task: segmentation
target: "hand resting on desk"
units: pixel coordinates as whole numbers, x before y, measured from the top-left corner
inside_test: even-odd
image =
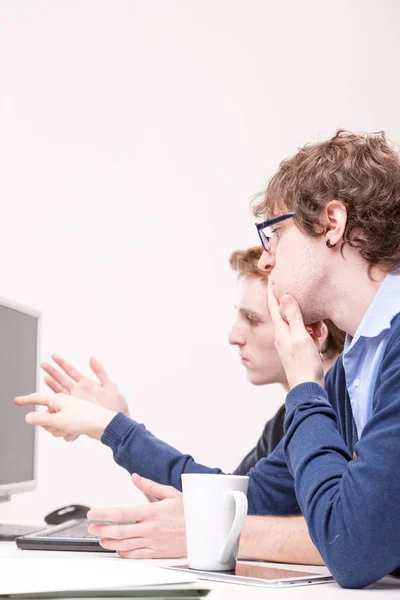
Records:
[[[180,558],[186,556],[186,541],[182,493],[172,487],[162,485],[134,473],[132,479],[137,488],[146,494],[160,498],[159,502],[137,507],[98,509],[89,511],[87,518],[98,521],[106,521],[127,522],[135,520],[135,524],[120,525],[94,524],[90,525],[89,532],[101,538],[101,545],[105,548],[115,550],[121,557],[134,559],[149,558]],[[300,515],[291,517],[259,516],[247,516],[240,540],[239,554],[249,558],[274,562],[323,565],[321,556],[310,539],[304,517]]]
[[[132,480],[138,489],[148,495],[157,497],[161,501],[135,507],[96,509],[90,510],[87,516],[90,520],[103,521],[117,521],[118,525],[92,523],[89,527],[89,533],[101,537],[100,544],[105,548],[115,550],[122,558],[178,558],[186,556],[186,545],[182,493],[171,486],[162,485],[133,473]],[[135,524],[120,525],[120,522],[136,521]]]

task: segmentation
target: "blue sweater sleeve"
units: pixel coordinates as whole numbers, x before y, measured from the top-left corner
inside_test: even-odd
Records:
[[[171,485],[181,491],[181,473],[221,473],[221,469],[208,467],[195,462],[191,456],[183,454],[174,448],[163,442],[150,433],[143,424],[139,424],[121,413],[118,413],[104,431],[101,441],[112,449],[115,461],[131,473],[135,472],[142,476],[166,485]]]
[[[400,343],[396,342],[387,349],[375,387],[373,416],[365,427],[361,438],[354,447],[357,458],[353,460],[339,432],[335,413],[324,390],[315,383],[305,383],[294,388],[287,396],[284,449],[287,462],[294,479],[297,498],[301,509],[306,519],[311,537],[337,582],[343,587],[362,588],[378,580],[396,569],[400,563],[400,479],[398,475],[400,458]]]
[[[296,497],[294,487],[294,479],[289,471],[283,451],[283,439],[269,456],[258,461],[255,467],[250,470],[249,475],[250,476],[248,494],[249,514],[256,515],[268,515],[283,516],[299,514],[300,510]]]

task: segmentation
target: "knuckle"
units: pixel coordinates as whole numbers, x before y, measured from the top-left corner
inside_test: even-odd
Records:
[[[128,551],[132,549],[132,546],[134,546],[134,542],[129,538],[127,538],[119,541],[118,545],[118,549],[122,550],[123,551]]]
[[[126,531],[125,531],[123,526],[115,526],[117,527],[113,528],[113,535],[110,537],[114,537],[118,539],[122,539],[126,538]]]

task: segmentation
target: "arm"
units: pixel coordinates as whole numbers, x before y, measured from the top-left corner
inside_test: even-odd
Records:
[[[248,503],[249,507],[248,511],[249,515],[287,516],[299,515],[301,512],[296,496],[293,477],[289,471],[283,451],[283,439],[273,453],[268,457],[260,460],[257,464],[249,473]]]
[[[346,423],[342,416],[340,424],[326,393],[321,386],[322,366],[313,341],[305,329],[299,307],[292,297],[287,296],[279,308],[270,285],[268,302],[275,329],[276,343],[291,389],[286,399],[284,454],[295,483],[296,495],[312,539],[332,574],[342,587],[361,588],[373,583],[396,569],[400,563],[400,512],[398,508],[400,493],[400,479],[397,474],[400,457],[400,347],[399,322],[393,324],[392,331],[376,382],[373,401],[373,414],[364,429],[361,439],[355,444],[356,460],[351,455],[339,430]],[[347,392],[345,385],[335,387],[337,380],[330,372],[325,389],[332,394],[332,401],[341,409],[346,402]],[[284,312],[286,321],[281,318],[280,310]]]
[[[375,413],[365,428],[361,440],[354,446],[359,459],[353,460],[338,431],[335,414],[324,391],[317,384],[307,383],[295,387],[287,397],[287,433],[284,451],[296,483],[296,491],[300,506],[308,524],[310,535],[333,575],[341,586],[355,588],[364,587],[378,580],[392,571],[400,564],[400,514],[398,508],[400,493],[400,480],[396,475],[400,459],[400,389],[399,360],[395,366],[389,366],[390,359],[382,369],[382,382],[377,391],[378,398]]]
[[[208,467],[195,462],[190,455],[184,454],[157,438],[148,431],[143,424],[139,424],[119,412],[113,419],[106,428],[102,437],[101,441],[112,449],[115,461],[131,473],[135,472],[144,477],[165,485],[171,485],[181,491],[181,473],[222,473],[221,469]]]
[[[314,565],[324,565],[323,561],[318,551],[312,542],[303,516],[282,517],[248,516],[241,535],[239,549],[239,555],[243,557],[274,562]]]
[[[271,454],[279,443],[283,436],[283,425],[285,413],[285,408],[283,405],[277,412],[274,417],[267,422],[260,438],[256,445],[246,456],[234,472],[237,475],[246,475],[250,470],[262,458],[264,458]]]
[[[48,407],[48,412],[33,412],[26,414],[25,421],[30,424],[42,426],[56,437],[63,437],[67,440],[72,440],[81,435],[87,435],[94,439],[101,440],[113,449],[115,460],[130,472],[137,472],[161,483],[172,485],[181,490],[181,473],[221,473],[221,469],[213,469],[196,463],[191,456],[182,454],[177,450],[153,436],[143,425],[137,423],[122,413],[116,413],[104,407],[84,399],[73,398],[69,395],[58,393],[54,395],[36,394],[15,398],[15,403],[21,406],[38,405]]]
[[[158,497],[159,502],[142,506],[91,510],[88,514],[88,518],[97,521],[117,521],[118,524],[99,523],[90,525],[89,532],[101,538],[101,544],[104,548],[115,550],[124,558],[178,558],[186,556],[186,541],[182,493],[171,487],[158,484],[135,474],[132,478],[135,485],[146,494]],[[303,517],[248,517],[241,535],[239,551],[241,555],[251,558],[280,562],[287,562],[303,564],[322,564],[320,556],[311,543]]]

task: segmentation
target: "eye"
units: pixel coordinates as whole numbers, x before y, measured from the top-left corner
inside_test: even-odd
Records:
[[[274,235],[279,239],[281,230],[281,228],[277,227],[276,228],[272,228],[271,230],[271,234]]]
[[[246,318],[251,325],[256,325],[259,323],[259,319],[255,316],[250,313],[247,313],[246,316]]]

